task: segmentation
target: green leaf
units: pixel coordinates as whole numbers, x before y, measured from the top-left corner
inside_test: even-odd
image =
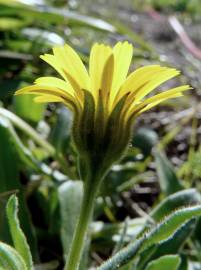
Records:
[[[14,249],[6,244],[5,244],[2,242],[0,242],[0,267],[1,267],[5,270],[28,270],[24,261],[20,254]]]
[[[144,127],[140,128],[135,132],[133,137],[132,140],[132,145],[135,147],[139,148],[145,156],[149,155],[150,154],[152,149],[158,142],[158,136],[156,132],[155,132],[151,129],[146,128]]]
[[[176,209],[186,206],[194,205],[200,203],[200,199],[201,197],[199,192],[194,189],[186,189],[188,190],[183,190],[176,193],[170,195],[157,206],[150,214],[150,215],[154,221],[158,222],[165,218],[168,214],[172,212]],[[151,259],[155,259],[163,255],[168,254],[177,254],[178,251],[185,242],[195,228],[195,220],[191,220],[185,224],[175,233],[173,238],[169,239],[166,241],[157,245],[157,247],[154,252],[150,255]],[[138,264],[138,270],[144,269],[145,265],[147,261],[147,253],[150,254],[147,250],[146,254],[142,254]],[[145,228],[149,228],[149,225],[145,227]]]
[[[162,270],[160,269],[167,270],[177,270],[180,264],[181,260],[179,256],[177,255],[165,255],[167,256],[163,256],[158,259],[153,261],[149,263],[145,270]]]
[[[61,223],[61,242],[62,240],[63,249],[66,253],[65,256],[67,255],[70,248],[71,243],[75,227],[80,210],[82,197],[83,195],[83,185],[81,181],[67,181],[59,187],[59,199],[60,203]]]
[[[43,117],[46,106],[45,104],[40,104],[36,103],[33,101],[34,97],[30,95],[24,95],[20,96],[15,96],[14,99],[14,110],[17,115],[28,121],[35,123],[39,122]]]
[[[25,236],[22,230],[21,230],[19,221],[18,216],[18,201],[16,196],[14,195],[12,195],[9,199],[7,205],[7,210],[6,208],[7,215],[10,231],[14,245],[15,249],[17,250],[24,260],[26,264],[28,270],[29,270],[33,269],[33,265],[31,253]]]
[[[154,154],[156,162],[156,167],[159,180],[159,182],[161,189],[165,195],[168,195],[176,192],[182,189],[184,189],[183,188],[176,175],[172,166],[166,157],[158,151],[157,150]]]
[[[163,218],[168,215],[168,213],[172,212],[174,210],[179,208],[179,207],[192,205],[197,204],[201,202],[201,196],[199,192],[195,189],[191,188],[193,189],[188,189],[180,191],[170,195],[161,202],[150,214],[150,215],[155,221],[159,222]]]
[[[201,215],[201,205],[197,205],[197,206],[182,208],[173,212],[172,214],[167,217],[160,223],[151,230],[147,235],[148,236],[146,240],[143,244],[143,248],[141,249],[145,249],[150,246],[157,243],[161,243],[166,240],[172,238],[178,229],[191,219],[197,217]]]
[[[157,245],[174,237],[175,233],[186,223],[193,218],[197,217],[201,215],[201,204],[196,206],[188,207],[177,210],[167,217],[160,223],[152,228],[149,232],[144,234],[143,236],[131,243],[126,247],[117,253],[107,261],[96,269],[103,270],[114,270],[119,268],[119,267],[124,265],[135,259],[137,255],[154,245]]]
[[[5,194],[11,194],[15,192],[19,191],[19,197],[18,195],[20,205],[19,218],[22,228],[27,238],[33,254],[36,258],[37,256],[36,241],[34,231],[31,222],[26,204],[22,187],[20,181],[20,175],[19,160],[18,153],[16,147],[16,142],[14,137],[12,134],[12,127],[7,119],[0,117],[0,147],[1,151],[0,158],[0,177],[1,181],[0,188],[0,193]],[[4,217],[4,213],[1,213],[2,217],[0,224],[0,234],[1,240],[6,241],[10,240],[5,236],[8,232],[8,227],[6,221]]]
[[[193,230],[195,229],[196,221],[195,219],[192,219],[186,223],[178,230],[176,232],[173,237],[157,245],[152,246],[143,252],[139,261],[137,269],[141,270],[145,269],[145,266],[148,261],[157,259],[158,258],[164,255],[169,254],[177,254],[188,238],[192,233]],[[154,251],[152,253],[152,247],[155,247]]]
[[[176,232],[173,237],[159,244],[154,255],[155,258],[165,254],[176,254],[186,241],[191,234],[194,229],[196,224],[196,220],[194,219],[192,219],[186,223],[178,230]]]
[[[80,211],[83,193],[83,182],[81,181],[71,181],[71,180],[62,184],[59,188],[60,214],[61,212],[61,238],[63,249],[64,253],[65,251],[64,257],[66,257],[67,256],[70,249],[71,244]],[[85,270],[87,269],[88,257],[89,241],[86,240],[85,243],[84,249],[79,268],[79,270]]]

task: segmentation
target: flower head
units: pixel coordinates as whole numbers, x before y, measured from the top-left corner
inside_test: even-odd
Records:
[[[60,102],[64,104],[74,112],[74,119],[73,136],[75,144],[80,155],[89,155],[91,159],[95,159],[97,163],[104,163],[105,167],[110,166],[112,162],[119,158],[126,147],[129,141],[131,126],[138,115],[146,111],[160,103],[168,99],[182,96],[183,91],[190,89],[188,85],[176,87],[155,95],[151,97],[147,97],[152,91],[166,81],[176,76],[180,73],[178,70],[157,65],[151,65],[139,68],[128,76],[129,67],[132,59],[133,49],[132,45],[127,42],[119,42],[112,48],[103,44],[96,44],[92,47],[89,60],[89,69],[88,72],[77,53],[68,45],[53,48],[53,54],[45,54],[40,57],[55,69],[62,78],[50,77],[41,77],[36,80],[34,85],[25,87],[17,91],[15,95],[24,94],[36,94],[35,102]]]

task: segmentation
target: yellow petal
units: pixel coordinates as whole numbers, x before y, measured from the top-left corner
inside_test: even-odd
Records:
[[[136,92],[140,89],[139,88],[143,86],[151,80],[153,76],[158,75],[160,75],[160,73],[167,69],[167,68],[159,66],[160,65],[149,65],[151,66],[147,66],[139,68],[135,71],[131,73],[121,87],[120,92],[119,90],[118,96],[116,100],[116,103],[124,95],[127,93],[131,93],[132,96],[135,96]]]
[[[103,98],[103,102],[105,109],[105,113],[109,112],[108,111],[108,104],[110,95],[110,91],[112,84],[113,80],[114,64],[114,58],[113,54],[111,54],[105,64],[103,71],[101,83],[101,88],[100,86],[102,96]]]
[[[161,102],[165,100],[179,96],[181,96],[183,91],[185,91],[191,89],[193,89],[188,85],[184,85],[182,86],[176,87],[169,90],[163,92],[152,97],[148,98],[142,102],[137,105],[134,104],[130,109],[128,112],[128,115],[132,115],[143,111],[148,105],[148,109],[151,108],[151,104],[155,104],[152,107]]]
[[[173,69],[166,69],[159,75],[154,75],[151,80],[140,89],[139,90],[136,94],[135,97],[135,101],[137,102],[147,95],[148,94],[157,87],[166,81],[180,74],[180,71]]]
[[[121,86],[125,80],[129,69],[132,58],[133,52],[133,46],[127,42],[119,42],[114,46],[113,50],[114,56],[114,71],[112,87],[111,92],[111,98],[110,103],[112,104]]]
[[[69,88],[73,89],[75,97],[76,95],[77,97],[77,98],[82,105],[83,101],[83,94],[81,89],[80,88],[79,84],[67,73],[65,71],[59,60],[55,55],[45,54],[46,55],[41,55],[40,58],[42,59],[54,68],[64,79],[69,86]]]
[[[35,80],[35,82],[36,84],[46,86],[54,87],[65,91],[69,94],[73,96],[75,96],[74,90],[73,89],[71,85],[67,82],[58,78],[54,77],[41,77]]]
[[[50,95],[55,97],[56,99],[59,98],[65,101],[65,103],[73,104],[77,107],[80,107],[80,105],[77,100],[70,95],[65,91],[54,87],[39,85],[30,85],[32,86],[28,86],[21,89],[16,92],[15,95],[26,94],[37,94],[37,95],[46,97],[50,96]]]
[[[37,103],[46,103],[55,102],[59,102],[63,103],[65,102],[62,98],[53,96],[54,95],[40,95],[42,96],[38,96],[34,98],[34,101]]]
[[[71,101],[67,102],[62,98],[61,97],[57,97],[53,95],[43,94],[45,95],[41,95],[34,98],[34,101],[37,103],[49,103],[53,102],[56,103],[60,102],[67,106],[71,111],[75,112],[76,110],[76,109],[73,103],[69,102]]]
[[[42,93],[46,94],[45,93],[57,96],[66,97],[68,98],[70,96],[66,91],[53,87],[41,85],[30,85],[32,86],[27,86],[17,91],[16,91],[15,95],[26,94],[33,94],[31,93],[35,92],[39,94]]]
[[[57,60],[57,59],[54,55],[46,54],[44,55],[40,55],[40,58],[50,65],[51,66],[66,80],[67,80],[67,78],[62,68]]]
[[[89,77],[86,69],[82,61],[78,55],[71,47],[66,44],[66,45],[53,48],[53,50],[54,54],[68,79],[68,80],[72,80],[81,88],[79,89],[84,89],[89,90]]]
[[[101,88],[102,83],[102,79],[104,70],[104,68],[108,59],[112,54],[112,48],[103,44],[101,44],[95,43],[92,48],[90,53],[89,66],[90,84],[91,91],[94,97],[96,102],[97,102],[98,97],[98,93]]]
[[[170,89],[158,94],[146,99],[146,100],[143,102],[147,104],[150,103],[157,101],[161,99],[167,98],[170,97],[175,94],[182,93],[184,91],[192,89],[192,87],[188,85],[183,85],[181,86],[180,86]]]
[[[165,101],[170,99],[179,97],[183,96],[182,93],[176,93],[178,94],[173,94],[168,97],[161,99],[158,100],[147,105],[144,109],[140,110],[137,114],[138,115],[148,110],[149,110],[159,104]]]
[[[127,101],[128,105],[131,105],[135,99],[135,96],[138,91],[145,85],[152,80],[153,76],[155,76],[157,73],[158,77],[163,71],[167,69],[167,68],[159,66],[160,65],[150,65],[152,66],[148,66],[139,68],[135,71],[130,74],[122,86],[115,100],[114,107],[122,97],[123,96],[127,94],[129,94],[127,98]]]
[[[138,69],[129,76],[123,85],[121,89],[120,93],[116,99],[114,106],[119,100],[123,93],[124,93],[124,95],[128,94],[126,102],[124,109],[122,113],[126,113],[127,110],[136,104],[140,103],[136,101],[136,94],[146,85],[150,82],[152,81],[152,80],[155,76],[159,77],[167,68],[166,67],[162,67],[158,65],[150,65],[152,66],[143,67]]]

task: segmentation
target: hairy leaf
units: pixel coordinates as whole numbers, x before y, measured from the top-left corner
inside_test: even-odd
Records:
[[[0,242],[0,267],[5,270],[28,270],[24,261],[20,254],[14,249],[6,244],[2,242]]]
[[[6,208],[7,215],[10,231],[14,245],[15,249],[17,250],[24,260],[26,264],[28,270],[29,270],[33,269],[33,265],[31,253],[25,236],[21,228],[20,229],[20,225],[18,217],[18,201],[16,196],[14,195],[12,195],[8,201],[7,206],[7,210]]]

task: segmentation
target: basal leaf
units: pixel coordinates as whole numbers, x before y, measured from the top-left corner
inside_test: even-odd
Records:
[[[16,196],[14,195],[12,195],[8,201],[7,206],[7,210],[6,208],[7,215],[10,231],[14,245],[15,248],[25,261],[28,270],[29,270],[33,269],[33,265],[31,253],[25,236],[21,228],[20,229],[20,225],[18,217],[18,201]]]
[[[162,270],[160,269],[167,270],[177,270],[180,264],[181,260],[179,256],[177,255],[165,255],[167,256],[163,256],[156,260],[150,262],[146,268],[145,270]]]
[[[161,202],[150,214],[153,219],[158,222],[163,218],[168,215],[168,213],[172,212],[174,210],[179,208],[183,206],[188,206],[200,203],[201,199],[201,196],[199,192],[195,189],[185,189],[187,190],[183,190],[170,195]]]
[[[59,199],[60,203],[61,221],[61,239],[63,247],[63,250],[67,253],[68,253],[71,243],[73,234],[77,220],[80,210],[82,195],[83,190],[82,189],[82,182],[80,181],[67,181],[59,187]]]
[[[0,242],[0,267],[4,270],[28,270],[24,261],[20,254],[13,248],[6,244],[2,242]]]
[[[196,221],[195,219],[191,219],[191,220],[184,224],[181,228],[177,230],[173,237],[163,242],[156,245],[152,246],[144,251],[140,256],[139,262],[138,263],[137,270],[144,270],[146,265],[148,261],[157,259],[162,256],[169,254],[174,255],[178,254],[179,251],[186,241],[191,234],[195,227]],[[154,250],[151,248],[154,247]]]
[[[172,238],[179,229],[186,223],[193,218],[197,217],[201,215],[201,204],[196,206],[188,207],[177,210],[170,215],[166,218],[160,223],[152,228],[148,233],[146,233],[138,239],[131,243],[126,247],[117,253],[107,261],[96,269],[103,270],[115,270],[135,259],[139,254],[152,246],[157,244],[162,243]]]

